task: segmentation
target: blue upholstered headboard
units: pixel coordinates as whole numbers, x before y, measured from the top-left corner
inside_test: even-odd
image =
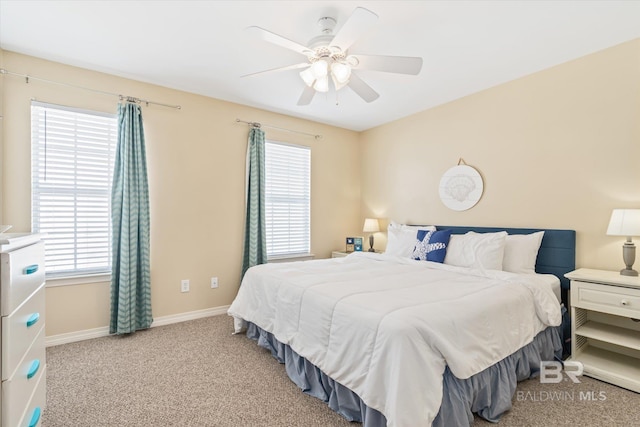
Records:
[[[480,233],[506,231],[510,234],[528,234],[539,231],[545,231],[538,254],[535,269],[537,273],[556,275],[560,280],[563,292],[562,298],[566,303],[566,294],[570,286],[570,281],[563,275],[575,269],[576,232],[572,230],[544,229],[509,228],[489,227],[449,226],[436,226],[438,230],[451,229],[453,234],[463,234],[469,231],[472,231]]]

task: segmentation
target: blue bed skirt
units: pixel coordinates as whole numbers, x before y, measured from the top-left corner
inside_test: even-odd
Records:
[[[550,327],[539,333],[532,342],[494,365],[467,379],[460,379],[454,376],[447,366],[443,378],[443,398],[440,410],[432,425],[438,427],[468,426],[473,424],[473,412],[489,421],[497,423],[503,413],[511,409],[511,401],[516,389],[517,382],[539,375],[540,361],[549,361],[562,352],[561,327]],[[268,350],[281,363],[285,364],[286,371],[291,380],[306,393],[326,402],[330,408],[348,420],[363,423],[364,427],[386,427],[386,419],[382,413],[368,406],[352,391],[329,377],[307,360],[299,355],[288,346],[280,342],[270,333],[261,329],[252,323],[248,323],[246,335]]]

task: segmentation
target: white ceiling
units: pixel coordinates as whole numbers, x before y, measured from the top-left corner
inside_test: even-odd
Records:
[[[364,130],[623,42],[640,37],[640,1],[243,1],[26,1],[0,0],[0,47],[6,50],[217,98],[358,131]],[[381,95],[377,100],[367,104],[347,87],[337,93],[317,94],[309,106],[295,105],[304,87],[297,69],[242,78],[243,74],[303,62],[304,56],[257,39],[244,30],[248,26],[259,26],[304,45],[320,32],[316,21],[323,16],[332,16],[338,21],[336,32],[356,7],[365,7],[380,16],[377,24],[350,48],[350,53],[411,56],[421,56],[425,63],[418,77],[360,70],[359,75]],[[8,70],[40,77],[38,70]],[[174,103],[171,99],[154,101]]]

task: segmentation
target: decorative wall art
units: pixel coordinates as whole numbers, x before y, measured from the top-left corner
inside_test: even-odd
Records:
[[[452,167],[444,173],[440,181],[439,188],[439,192],[440,198],[444,205],[453,210],[458,211],[468,210],[477,204],[481,197],[483,192],[483,180],[478,171],[474,168],[465,164],[463,159],[460,159],[457,166]]]

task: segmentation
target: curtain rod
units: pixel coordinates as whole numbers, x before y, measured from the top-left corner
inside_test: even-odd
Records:
[[[294,130],[263,124],[256,122],[251,122],[242,120],[237,118],[236,121],[237,122],[245,123],[252,127],[258,128],[265,127],[284,131],[313,137],[317,140],[323,139],[323,136],[319,134],[313,134]]]
[[[147,100],[135,97],[127,96],[123,95],[99,90],[76,85],[64,83],[23,74],[12,72],[2,68],[0,68],[0,74],[6,74],[25,78],[25,82],[28,84],[30,80],[35,80],[58,85],[79,89],[110,96],[117,96],[121,100],[126,100],[127,102],[144,103],[147,105],[152,104],[175,109],[181,109],[181,105],[171,105]]]

